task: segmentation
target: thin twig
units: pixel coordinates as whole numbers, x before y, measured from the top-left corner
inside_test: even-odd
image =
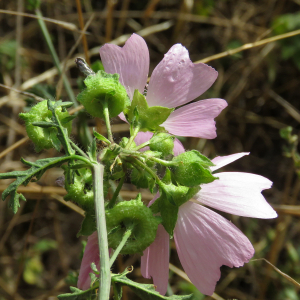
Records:
[[[58,20],[53,19],[45,17],[38,16],[31,14],[26,13],[0,9],[0,13],[12,15],[16,15],[33,18],[34,19],[40,19],[46,22],[54,23],[55,24],[61,26],[67,30],[76,31],[80,33],[88,34],[89,35],[90,33],[85,31],[79,30],[75,24]]]
[[[195,62],[196,63],[203,62],[201,63],[206,63],[210,61],[225,57],[231,55],[235,54],[242,51],[267,44],[273,42],[283,39],[295,36],[300,34],[300,29],[298,30],[293,31],[283,34],[279,35],[258,41],[253,43],[249,43],[245,44],[240,47],[233,49],[228,50],[224,52],[214,55],[208,57]]]
[[[63,63],[62,70],[57,86],[57,91],[56,95],[58,99],[60,98],[62,85],[63,79],[64,78],[63,76],[65,73],[67,69],[67,63],[70,59],[71,55],[72,56],[80,42],[83,37],[85,37],[84,33],[81,33],[79,37],[69,52],[67,56],[64,60]],[[95,14],[92,14],[90,18],[86,24],[84,28],[85,31],[89,26],[94,18]]]
[[[35,99],[37,101],[41,101],[45,100],[45,99],[38,96],[32,93],[27,92],[11,87],[8,86],[0,83],[0,87],[2,87],[10,90],[25,96]]]
[[[84,22],[82,13],[82,9],[80,0],[76,0],[76,3],[79,20],[80,27],[83,32],[85,32],[87,28],[84,26]],[[81,34],[83,46],[84,47],[85,57],[86,62],[90,65],[90,62],[88,54],[88,47],[87,40],[85,34]],[[94,15],[94,13],[90,18],[90,20],[93,19]]]
[[[0,153],[0,159],[10,152],[17,148],[28,141],[30,139],[27,137],[25,137],[23,138],[6,149]]]

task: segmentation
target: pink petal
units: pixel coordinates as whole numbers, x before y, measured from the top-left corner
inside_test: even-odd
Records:
[[[153,135],[153,133],[149,132],[139,132],[134,140],[137,146],[141,144],[150,140]],[[175,138],[174,142],[174,146],[173,151],[175,156],[179,155],[181,153],[185,152],[184,148],[181,142],[176,138]],[[143,151],[149,150],[149,148],[148,146],[141,149]]]
[[[272,186],[272,182],[266,178],[259,175],[237,172],[226,172],[214,174],[220,178],[208,184],[201,185],[201,190],[193,197],[203,204],[225,212],[237,215],[242,216],[266,219],[277,217],[277,214],[271,206],[267,202],[261,192],[263,189],[268,189]]]
[[[251,153],[249,152],[241,152],[243,153],[238,153],[226,156],[222,156],[216,157],[211,161],[216,165],[212,167],[210,167],[211,171],[214,171],[221,168],[222,167],[246,155],[248,155]]]
[[[169,267],[169,236],[162,225],[160,224],[158,228],[156,237],[153,243],[145,250],[141,259],[141,271],[143,278],[153,278],[153,283],[156,287],[156,289],[160,294],[165,295],[167,290],[168,283]]]
[[[192,283],[196,286],[199,291],[207,295],[212,295],[217,282],[220,278],[220,266],[225,265],[232,267],[238,267],[243,266],[245,262],[248,262],[255,252],[250,242],[244,234],[230,222],[216,213],[202,206],[189,201],[180,207],[178,218],[174,234],[175,242],[179,258],[184,269]]]
[[[98,239],[97,231],[96,230],[93,234],[88,237],[87,245],[86,245],[83,257],[80,268],[78,280],[77,285],[78,288],[82,290],[86,290],[90,288],[91,281],[90,278],[89,273],[92,273],[92,270],[90,266],[92,262],[94,262],[99,270],[100,270],[100,260],[99,256]]]
[[[121,47],[111,44],[106,44],[100,48],[100,54],[105,71],[112,74],[117,73],[120,75],[120,81],[122,85],[126,88],[129,98],[132,99],[135,89],[138,89],[140,93],[143,93],[147,80],[149,69],[149,53],[148,48],[144,39],[138,35],[132,34],[123,47]]]
[[[216,128],[214,118],[218,116],[223,109],[227,106],[227,102],[222,99],[209,99],[195,102],[184,106],[174,111],[169,117],[162,125],[164,127],[171,133],[175,135],[182,136],[188,136],[201,138],[212,139],[216,137]]]
[[[149,106],[162,106],[171,108],[180,106],[193,100],[202,94],[213,84],[217,77],[218,73],[211,67],[203,63],[193,64],[189,57],[188,50],[180,44],[174,44],[171,48],[165,55],[163,59],[154,70],[148,87],[147,100]]]

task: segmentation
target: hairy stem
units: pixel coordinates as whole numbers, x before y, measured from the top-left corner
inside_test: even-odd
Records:
[[[98,241],[100,257],[100,266],[99,289],[98,300],[109,300],[110,289],[111,281],[110,269],[109,258],[108,246],[105,213],[104,199],[103,188],[103,180],[104,166],[96,162],[93,166],[93,185],[96,217],[98,237]]]
[[[132,150],[136,151],[139,150],[149,145],[150,144],[150,140],[148,141],[147,141],[139,145]]]
[[[129,226],[124,234],[122,239],[120,243],[110,259],[110,267],[112,266],[118,255],[122,249],[129,238],[131,236],[132,232],[134,226],[132,225],[133,226]]]
[[[103,107],[104,117],[107,129],[108,138],[111,143],[115,142],[113,140],[113,138],[111,128],[109,116],[109,112],[108,107],[107,100],[106,98],[103,104]]]
[[[135,127],[133,130],[133,132],[131,132],[131,135],[129,139],[127,145],[126,143],[125,149],[129,149],[131,145],[139,131],[140,127]]]
[[[118,198],[119,193],[123,185],[125,178],[125,176],[123,176],[119,182],[119,183],[116,189],[115,190],[112,198],[107,206],[108,209],[112,208],[115,204]]]

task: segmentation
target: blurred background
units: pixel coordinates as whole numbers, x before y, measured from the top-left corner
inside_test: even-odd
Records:
[[[223,214],[242,230],[252,242],[256,251],[254,258],[266,258],[279,269],[300,282],[300,207],[298,199],[300,190],[298,142],[300,115],[300,34],[300,0],[149,0],[94,0],[44,0],[38,9],[34,0],[0,1],[0,173],[25,169],[19,158],[33,161],[45,157],[61,155],[53,149],[36,153],[33,144],[28,140],[23,122],[17,117],[20,112],[29,110],[36,101],[31,94],[45,98],[66,100],[75,102],[73,113],[78,113],[72,134],[73,138],[83,149],[88,145],[93,127],[105,135],[105,127],[103,121],[93,119],[77,107],[76,96],[83,87],[83,76],[75,66],[74,57],[84,57],[96,71],[102,68],[99,58],[99,47],[108,41],[121,46],[134,31],[143,36],[148,45],[150,53],[150,73],[174,43],[182,43],[189,51],[192,62],[205,61],[219,72],[217,82],[198,99],[215,98],[225,98],[229,105],[217,119],[217,138],[213,140],[187,138],[181,139],[186,149],[197,149],[210,158],[246,151],[252,154],[227,166],[222,170],[255,173],[265,176],[274,182],[272,189],[263,192],[266,198],[278,212],[279,216],[276,220],[259,220]],[[63,201],[64,189],[55,182],[62,174],[61,169],[50,169],[39,182],[18,189],[27,199],[14,216],[6,201],[0,201],[0,299],[56,299],[56,295],[69,292],[69,285],[76,285],[76,277],[79,269],[85,237],[76,238],[83,216],[83,211],[73,203]],[[172,240],[169,295],[194,293],[194,300],[211,299],[276,299],[299,299],[300,289],[264,261],[251,261],[243,267],[233,269],[222,267],[222,276],[212,297],[204,296],[190,284],[182,269]],[[140,256],[119,256],[113,272],[123,271],[127,266],[135,266],[130,278],[141,282],[152,282],[141,277],[140,266]],[[128,125],[115,118],[112,123],[115,139],[128,135]],[[138,193],[127,183],[122,194],[125,199],[132,199]],[[124,289],[124,300],[139,299],[128,289]],[[9,180],[1,180],[0,193],[8,186]],[[150,201],[151,195],[143,190],[143,201]],[[281,39],[273,42],[271,37],[284,35]],[[292,37],[285,38],[285,34],[293,31]],[[16,89],[6,89],[3,85]]]

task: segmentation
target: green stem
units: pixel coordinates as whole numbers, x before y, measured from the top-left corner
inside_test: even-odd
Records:
[[[146,142],[145,142],[134,148],[132,149],[135,151],[137,151],[149,145],[150,144],[150,140]]]
[[[132,134],[129,139],[127,145],[126,143],[125,149],[129,149],[131,145],[139,131],[140,127],[138,126],[139,127],[135,127]]]
[[[113,139],[111,128],[109,116],[109,113],[107,100],[106,98],[103,104],[103,107],[104,117],[106,125],[108,137],[109,141],[112,143],[114,142]]]
[[[110,200],[108,205],[107,206],[108,209],[112,208],[115,205],[118,198],[119,193],[123,185],[125,178],[125,176],[123,176],[119,182],[118,186],[117,187],[114,192],[112,199]]]
[[[112,266],[118,255],[122,249],[129,238],[131,236],[132,232],[134,226],[132,225],[130,226],[129,226],[124,234],[122,239],[120,243],[110,259],[109,264],[110,262],[110,267]]]
[[[35,11],[36,15],[39,17],[38,20],[40,27],[44,36],[49,49],[53,58],[55,64],[60,74],[62,74],[62,70],[61,68],[59,59],[56,52],[49,33],[45,23],[43,19],[41,19],[43,16],[40,10],[37,8]],[[77,108],[78,104],[70,84],[64,73],[63,76],[63,82],[67,92],[68,96]]]
[[[142,155],[144,158],[149,159],[160,164],[164,166],[169,167],[174,166],[179,164],[177,163],[175,163],[171,161],[168,161],[157,158],[153,156],[147,155]]]
[[[98,300],[109,300],[111,281],[110,269],[109,258],[108,245],[106,224],[105,213],[104,199],[103,190],[103,180],[104,166],[98,163],[93,164],[93,186],[96,216],[98,237],[98,241],[100,257],[100,268],[99,287]]]
[[[69,140],[70,143],[75,150],[79,153],[86,158],[89,158],[86,153],[82,150],[71,140]]]
[[[132,158],[130,162],[137,165],[143,169],[145,169],[156,181],[156,183],[160,185],[161,181],[160,179],[154,171],[145,164],[138,159],[134,158]]]

